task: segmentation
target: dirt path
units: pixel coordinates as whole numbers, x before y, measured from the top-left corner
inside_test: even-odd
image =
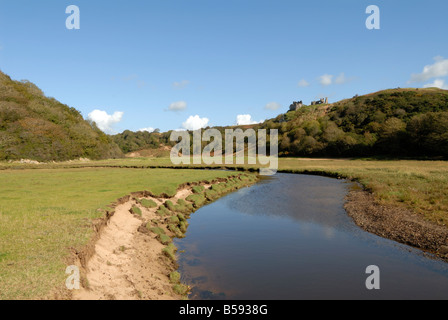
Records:
[[[161,218],[156,213],[157,208],[148,209],[140,206],[142,213],[141,217],[130,212],[131,207],[137,203],[132,197],[129,201],[116,207],[115,212],[101,232],[100,236],[95,245],[95,252],[86,265],[86,275],[81,289],[73,293],[72,299],[77,300],[165,300],[178,299],[183,298],[174,293],[169,281],[169,275],[174,269],[173,263],[162,254],[163,245],[157,240],[155,235],[148,232],[144,226],[147,221]],[[187,197],[192,193],[191,188],[185,187],[177,192],[176,196],[171,199],[164,199],[146,196],[145,198],[155,201],[159,205],[168,200],[176,201]]]

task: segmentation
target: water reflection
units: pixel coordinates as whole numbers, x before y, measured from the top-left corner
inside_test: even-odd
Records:
[[[357,228],[342,208],[349,186],[346,182],[317,176],[279,174],[254,186],[238,191],[202,208],[192,216],[186,238],[176,241],[176,245],[185,252],[178,256],[183,281],[193,286],[191,299],[316,299],[401,299],[448,298],[448,264],[428,259],[419,251],[367,233]],[[369,292],[365,287],[365,268],[373,263],[381,268],[382,290]]]

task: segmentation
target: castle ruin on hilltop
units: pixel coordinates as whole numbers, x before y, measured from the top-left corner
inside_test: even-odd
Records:
[[[288,110],[292,111],[296,111],[302,107],[303,107],[303,102],[301,101],[297,101],[299,102],[294,102],[290,105],[290,109]]]
[[[328,99],[327,97],[325,98],[321,98],[321,99],[317,101],[313,101],[312,100],[311,105],[328,104]]]
[[[303,101],[297,101],[299,102],[294,102],[290,105],[289,110],[290,111],[296,111],[301,108],[303,107]],[[316,101],[312,101],[311,104],[312,105],[328,104],[328,97],[324,98],[320,98],[322,99]]]

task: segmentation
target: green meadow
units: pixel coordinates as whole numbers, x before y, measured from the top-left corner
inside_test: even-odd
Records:
[[[366,189],[374,194],[377,200],[385,204],[404,206],[419,214],[423,215],[425,219],[444,225],[448,224],[448,161],[412,160],[389,160],[367,159],[326,159],[294,158],[279,158],[279,172],[318,174],[344,178],[360,182]],[[169,157],[163,158],[131,158],[96,161],[88,163],[76,162],[51,164],[47,165],[55,168],[62,167],[78,167],[87,166],[109,167],[166,168],[173,167]],[[257,165],[238,165],[212,165],[206,167],[219,168],[236,168],[240,170],[257,169]],[[27,165],[9,164],[3,164],[3,168],[14,166],[27,167]],[[199,168],[203,165],[184,165],[185,168]],[[37,168],[43,165],[33,165]]]
[[[147,190],[157,194],[165,193],[174,195],[179,185],[186,182],[194,182],[226,177],[234,172],[199,170],[151,169],[83,168],[69,169],[48,169],[0,170],[0,300],[9,299],[29,299],[44,298],[55,288],[61,287],[65,282],[66,277],[65,270],[67,266],[65,259],[70,253],[69,248],[79,248],[86,244],[92,235],[91,221],[104,215],[102,210],[119,198],[134,192]]]
[[[412,160],[389,160],[367,159],[333,159],[289,158],[279,158],[279,172],[318,174],[349,179],[360,182],[368,191],[372,192],[377,200],[384,204],[403,206],[421,215],[426,219],[444,225],[448,224],[448,161]],[[110,167],[124,167],[153,168],[162,167],[166,168],[173,167],[169,157],[163,158],[132,158],[96,161],[88,164],[89,166]],[[235,165],[212,165],[206,167],[223,168],[236,168],[240,170],[258,169],[257,165]],[[85,163],[71,162],[69,166],[85,166]],[[199,168],[203,165],[183,165],[187,168]],[[51,166],[68,166],[62,162]]]

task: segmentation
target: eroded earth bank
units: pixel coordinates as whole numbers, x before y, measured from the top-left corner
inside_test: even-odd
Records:
[[[188,226],[188,219],[191,214],[206,203],[215,200],[225,194],[254,183],[258,179],[255,175],[240,173],[228,178],[182,185],[173,198],[166,195],[154,195],[149,192],[141,192],[119,199],[104,219],[96,224],[96,237],[80,252],[75,252],[76,262],[81,268],[81,289],[71,292],[71,299],[78,300],[160,300],[182,299],[186,298],[189,288],[180,282],[180,276],[177,270],[176,254],[177,249],[171,241],[176,237],[181,238],[185,236]]]

